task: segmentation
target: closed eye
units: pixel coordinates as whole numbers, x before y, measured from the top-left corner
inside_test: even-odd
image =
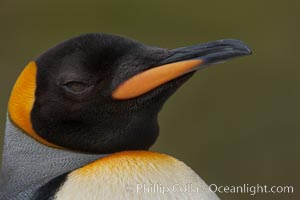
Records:
[[[92,86],[88,84],[83,82],[75,81],[71,81],[66,83],[62,86],[66,89],[64,90],[66,90],[73,93],[78,94],[80,94],[88,90],[88,89]]]

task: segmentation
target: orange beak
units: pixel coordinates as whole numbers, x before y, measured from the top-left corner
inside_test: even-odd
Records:
[[[220,40],[214,42],[176,49],[170,51],[171,56],[161,62],[163,64],[141,72],[128,79],[119,85],[112,93],[112,97],[117,100],[123,100],[135,98],[152,90],[170,81],[182,76],[186,74],[203,68],[209,64],[212,64],[230,59],[236,57],[251,54],[251,50],[243,43],[237,40]]]

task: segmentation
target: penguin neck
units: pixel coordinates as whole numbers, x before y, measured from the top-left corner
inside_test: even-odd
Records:
[[[105,156],[104,154],[87,154],[68,151],[59,149],[55,149],[44,145],[34,140],[14,125],[8,117],[7,119],[3,152],[2,167],[0,179],[0,196],[6,199],[12,199],[21,194],[21,196],[27,197],[33,194],[38,188],[52,179],[60,175],[74,170],[101,158]]]

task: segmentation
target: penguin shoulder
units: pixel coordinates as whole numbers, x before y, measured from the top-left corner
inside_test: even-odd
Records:
[[[207,186],[199,176],[190,168],[182,162],[170,156],[163,154],[147,151],[127,151],[125,152],[115,153],[87,165],[72,172],[68,175],[65,181],[58,190],[55,196],[54,200],[75,200],[86,199],[90,200],[107,199],[150,199],[170,199],[209,200],[218,199],[215,194],[209,191]]]

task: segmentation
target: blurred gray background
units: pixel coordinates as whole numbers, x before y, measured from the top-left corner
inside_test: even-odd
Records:
[[[123,1],[110,0],[102,1],[54,0],[45,2],[30,0],[24,1],[0,0],[0,82],[1,97],[0,102],[0,119],[1,139],[3,135],[8,99],[12,87],[18,75],[26,64],[45,50],[59,42],[79,34],[90,32],[103,32],[124,35],[154,46],[172,48],[224,38],[234,38],[243,40],[253,49],[254,55],[241,58],[200,71],[168,101],[160,115],[160,137],[152,149],[175,156],[189,165],[209,184],[226,185],[254,184],[269,185],[294,185],[295,194],[260,194],[252,196],[248,194],[217,194],[223,199],[233,200],[248,199],[299,199],[297,192],[300,186],[299,168],[300,140],[300,64],[299,60],[300,30],[300,1],[255,0],[247,1],[230,0],[226,1],[166,0],[137,1],[139,0]]]

